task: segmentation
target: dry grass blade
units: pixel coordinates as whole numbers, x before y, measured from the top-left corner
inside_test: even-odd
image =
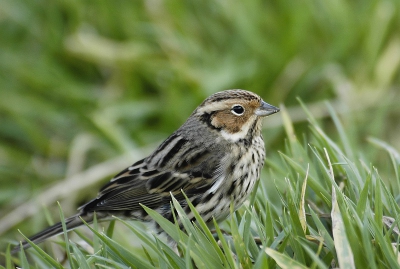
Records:
[[[277,251],[270,248],[266,248],[265,251],[268,255],[272,257],[279,266],[284,269],[302,269],[307,268],[307,267],[285,255]]]
[[[308,176],[309,170],[309,165],[308,163],[306,174],[302,187],[301,198],[299,212],[299,219],[303,229],[304,233],[306,233],[307,227],[306,217],[305,206],[305,195],[307,183]]]
[[[336,252],[340,268],[355,268],[354,258],[353,253],[346,235],[345,227],[338,204],[337,197],[336,189],[333,182],[332,187],[332,210],[331,214],[332,218],[332,230]],[[334,176],[331,162],[326,148],[324,148],[325,153],[329,164],[330,171],[330,175],[334,183]]]
[[[392,243],[392,247],[394,252],[397,256],[397,261],[400,266],[400,252],[398,250],[398,243]]]

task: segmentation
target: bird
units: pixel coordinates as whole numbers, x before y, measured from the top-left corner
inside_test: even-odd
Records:
[[[252,191],[260,175],[266,157],[264,142],[262,135],[262,118],[280,112],[278,108],[263,101],[261,97],[252,92],[239,89],[232,89],[214,93],[203,101],[194,111],[184,123],[163,142],[148,156],[136,162],[119,173],[101,188],[96,198],[78,208],[77,214],[65,219],[66,229],[69,231],[83,225],[84,221],[90,224],[93,220],[95,212],[98,221],[109,220],[116,216],[124,219],[154,222],[141,205],[143,205],[156,211],[173,223],[174,219],[171,206],[172,194],[192,220],[195,220],[185,197],[185,194],[201,216],[207,223],[211,223],[214,217],[218,223],[229,216],[231,201],[235,210],[240,207]],[[63,233],[62,223],[60,222],[30,237],[30,241],[37,244],[53,236]],[[25,241],[21,243],[24,249],[30,247],[29,242]],[[18,244],[13,250],[13,254],[21,250]]]

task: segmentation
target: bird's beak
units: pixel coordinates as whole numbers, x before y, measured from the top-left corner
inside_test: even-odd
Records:
[[[255,110],[255,114],[258,116],[267,116],[276,113],[280,111],[280,109],[267,103],[263,101],[261,101],[262,103],[260,107]]]

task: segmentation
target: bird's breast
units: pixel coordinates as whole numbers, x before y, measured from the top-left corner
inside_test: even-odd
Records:
[[[253,190],[256,183],[260,175],[260,172],[264,162],[265,154],[264,143],[261,136],[253,139],[251,144],[244,147],[240,144],[235,144],[232,148],[230,154],[226,155],[221,162],[224,167],[223,171],[216,179],[214,183],[208,191],[203,196],[203,203],[196,207],[205,220],[209,221],[213,216],[217,220],[222,220],[229,214],[231,201],[232,201],[235,209],[239,208],[248,197]]]
[[[226,192],[226,196],[233,201],[236,209],[245,201],[250,194],[254,188],[256,182],[259,178],[261,169],[264,163],[265,155],[264,143],[261,137],[258,137],[253,140],[251,145],[243,154],[239,154],[237,163],[232,168],[232,173],[226,177],[228,177],[227,183],[231,184]]]

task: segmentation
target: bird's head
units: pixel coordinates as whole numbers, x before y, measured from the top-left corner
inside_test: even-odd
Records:
[[[234,142],[236,142],[241,139],[245,139],[248,135],[255,131],[260,131],[261,122],[261,118],[278,112],[280,109],[263,101],[260,96],[248,91],[242,90],[227,90],[225,91],[217,92],[209,97],[194,111],[193,116],[199,117],[201,121],[205,123],[210,127],[221,132],[222,136],[227,140]]]

